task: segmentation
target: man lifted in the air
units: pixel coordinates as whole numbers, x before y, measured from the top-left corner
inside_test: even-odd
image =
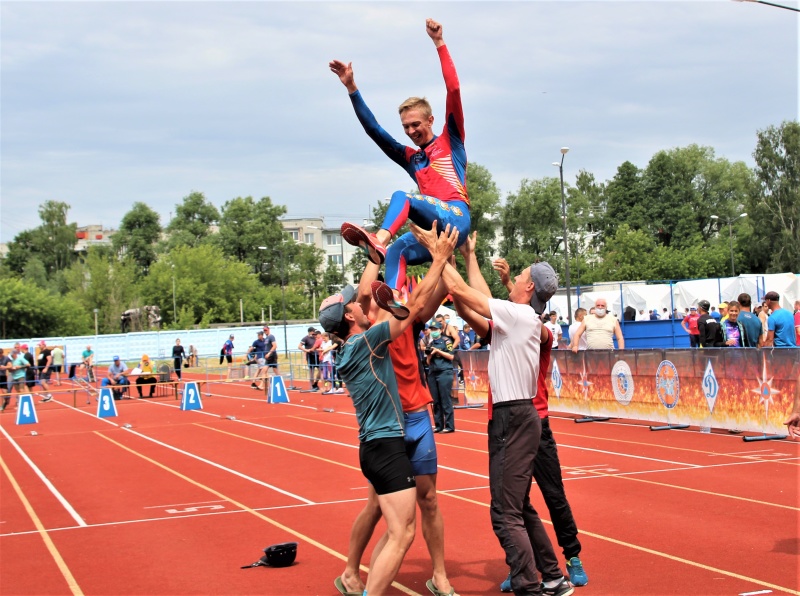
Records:
[[[455,68],[442,35],[442,25],[431,19],[426,19],[426,30],[438,50],[447,91],[445,125],[441,136],[436,136],[432,130],[434,119],[430,105],[425,98],[411,97],[399,105],[399,112],[404,131],[418,149],[400,144],[380,126],[364,101],[354,82],[352,64],[335,60],[328,64],[348,90],[356,115],[367,133],[389,158],[405,169],[419,187],[420,194],[397,191],[392,195],[386,215],[380,230],[375,235],[354,224],[346,223],[342,225],[342,236],[349,243],[364,249],[373,263],[380,264],[386,262],[385,280],[388,285],[397,290],[405,284],[406,266],[429,262],[431,258],[427,249],[420,245],[410,232],[403,235],[386,248],[387,244],[408,219],[424,229],[430,229],[432,222],[437,220],[439,231],[449,225],[459,230],[459,245],[467,238],[470,228],[469,200],[466,187],[467,158],[464,145],[464,124],[459,83]]]

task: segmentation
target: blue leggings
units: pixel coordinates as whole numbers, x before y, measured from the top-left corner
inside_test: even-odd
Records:
[[[437,219],[437,230],[442,231],[449,224],[459,230],[458,247],[465,242],[470,231],[471,224],[469,207],[464,201],[453,201],[445,202],[430,196],[402,191],[397,191],[392,195],[382,228],[387,230],[394,236],[408,218],[422,228],[429,229],[433,221]],[[406,267],[432,261],[428,250],[418,243],[412,233],[408,232],[395,240],[387,249],[385,274],[386,284],[395,289],[400,289],[406,282]]]

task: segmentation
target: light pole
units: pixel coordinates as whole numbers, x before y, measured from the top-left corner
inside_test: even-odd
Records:
[[[95,334],[97,337],[98,333],[98,313],[99,309],[95,308],[93,310],[94,314]]]
[[[720,220],[725,222],[729,227],[729,240],[730,244],[731,266],[731,276],[735,278],[734,255],[733,245],[732,228],[732,223],[739,219],[747,216],[747,213],[743,213],[736,217],[723,219],[716,215],[711,215],[710,218]]]
[[[569,253],[568,244],[567,219],[566,199],[565,194],[564,184],[563,165],[565,156],[570,149],[567,147],[562,147],[561,150],[562,157],[560,162],[553,162],[553,165],[559,168],[561,189],[562,205],[562,216],[565,262],[565,280],[568,315],[568,321],[572,324],[572,315],[570,291]]]
[[[176,285],[174,269],[175,268],[174,264],[171,265],[172,271],[172,278],[173,300],[173,322],[174,324],[177,320],[176,296]]]

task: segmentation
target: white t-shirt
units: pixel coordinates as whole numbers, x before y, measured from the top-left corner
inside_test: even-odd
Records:
[[[570,325],[569,330],[570,343],[573,340],[576,334],[582,323],[577,321]],[[578,346],[579,350],[584,350],[588,349],[588,345],[585,331],[581,336]]]
[[[493,403],[533,398],[537,392],[537,380],[539,372],[539,356],[541,337],[541,319],[529,305],[513,303],[507,300],[489,299],[489,306],[493,324],[491,349],[488,366],[488,373]]]
[[[333,361],[333,352],[334,351],[330,350],[322,353],[322,363],[328,363]],[[329,340],[330,341],[323,341],[321,345],[321,350],[325,350],[333,345],[333,342]]]
[[[561,327],[558,323],[554,323],[550,321],[548,321],[543,324],[551,331],[553,337],[552,348],[557,350],[558,346],[559,340],[563,333]]]

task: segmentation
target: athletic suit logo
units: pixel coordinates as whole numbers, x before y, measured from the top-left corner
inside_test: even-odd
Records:
[[[656,391],[659,398],[662,403],[666,408],[671,409],[677,405],[679,399],[680,385],[678,372],[674,364],[668,360],[664,360],[659,364],[656,375]]]

